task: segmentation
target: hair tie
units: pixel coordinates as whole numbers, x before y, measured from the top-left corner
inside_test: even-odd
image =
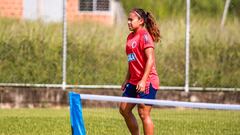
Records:
[[[149,12],[145,12],[144,14],[144,18],[145,22],[148,22],[149,16]]]
[[[147,12],[146,17],[149,17],[149,12]]]

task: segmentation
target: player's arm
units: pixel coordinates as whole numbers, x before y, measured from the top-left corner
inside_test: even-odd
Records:
[[[148,78],[154,63],[154,49],[151,47],[145,49],[145,54],[147,58],[146,64],[143,76],[142,78],[137,85],[136,88],[139,92],[141,92],[145,91],[146,82]]]
[[[128,81],[130,77],[130,72],[128,67],[127,72],[127,74],[126,74],[124,82],[122,84],[121,89],[123,90],[124,89],[126,84]]]

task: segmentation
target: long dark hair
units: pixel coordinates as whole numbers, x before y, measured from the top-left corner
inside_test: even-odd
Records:
[[[154,42],[158,42],[159,41],[161,36],[160,35],[160,31],[154,18],[152,14],[148,12],[146,12],[142,9],[138,8],[134,8],[132,11],[136,12],[136,13],[139,18],[143,18],[144,19],[144,23],[146,28],[151,36]]]

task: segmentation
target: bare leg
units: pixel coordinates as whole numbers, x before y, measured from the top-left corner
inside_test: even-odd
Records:
[[[154,131],[154,125],[151,119],[150,114],[152,106],[148,106],[143,104],[139,104],[141,105],[138,105],[138,113],[142,121],[144,130],[144,135],[153,135]]]
[[[138,126],[137,121],[133,113],[132,114],[132,109],[134,108],[136,104],[128,103],[123,103],[123,101],[120,105],[120,106],[119,110],[121,114],[124,118],[128,128],[132,135],[139,135],[139,130]]]

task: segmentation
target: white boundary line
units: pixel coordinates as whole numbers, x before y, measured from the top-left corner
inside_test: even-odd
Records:
[[[196,108],[205,109],[209,109],[226,110],[240,110],[240,105],[226,104],[207,103],[203,103],[185,102],[178,101],[160,100],[141,99],[123,97],[113,96],[92,95],[90,95],[92,94],[80,94],[81,98],[82,99],[95,100],[102,101],[119,102],[137,103],[140,104],[149,104],[161,106],[176,107]]]
[[[39,87],[56,88],[62,88],[62,84],[33,84],[25,83],[27,84],[19,83],[0,83],[0,86],[3,87]],[[119,85],[65,85],[66,88],[71,89],[77,88],[84,89],[119,89],[122,87]],[[194,91],[240,91],[240,88],[229,88],[211,87],[189,87],[189,90]],[[184,91],[185,87],[181,86],[160,86],[160,90],[175,90]]]

